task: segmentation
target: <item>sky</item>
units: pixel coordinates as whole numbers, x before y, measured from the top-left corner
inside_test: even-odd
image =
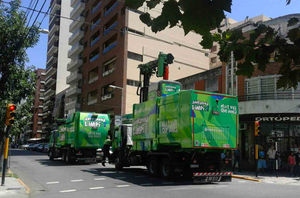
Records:
[[[266,16],[273,18],[284,15],[289,14],[300,13],[300,0],[292,0],[291,5],[286,5],[286,0],[233,0],[231,13],[226,13],[227,17],[233,18],[238,21],[244,20],[248,16],[249,18],[263,14]],[[27,52],[29,59],[27,66],[33,65],[37,68],[46,68],[47,46],[47,42],[48,36],[41,33],[39,42],[32,48],[28,48]],[[49,16],[47,16],[41,25],[41,29],[48,29]],[[22,0],[22,6],[28,6],[30,1],[31,0]],[[46,11],[49,5],[50,1],[51,0],[47,0],[47,2],[43,10]],[[40,8],[43,2],[44,1],[40,0],[36,8]],[[42,21],[43,15],[41,15],[38,19],[38,21]],[[33,15],[33,18],[35,18],[36,15]]]

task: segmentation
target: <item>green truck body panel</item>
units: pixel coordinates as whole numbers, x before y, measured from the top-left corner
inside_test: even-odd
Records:
[[[107,136],[110,128],[110,123],[109,116],[106,114],[89,113],[81,112],[76,112],[69,117],[66,121],[66,123],[58,127],[58,131],[56,134],[56,147],[58,148],[66,146],[69,146],[76,149],[81,148],[100,148],[102,147]],[[50,144],[53,143],[53,139],[50,140]]]
[[[134,114],[133,119],[133,150],[140,151],[156,151],[162,148],[167,148],[172,147],[178,150],[203,148],[212,149],[233,149],[237,147],[238,133],[238,102],[236,97],[228,95],[192,90],[185,90],[163,97],[159,97],[153,100],[149,100],[140,104],[135,104],[133,110]]]

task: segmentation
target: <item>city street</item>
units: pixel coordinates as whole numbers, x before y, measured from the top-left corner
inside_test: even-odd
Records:
[[[147,175],[146,169],[141,167],[133,168],[128,168],[120,172],[115,172],[113,166],[108,165],[104,168],[101,164],[83,165],[65,165],[61,160],[52,161],[48,160],[48,155],[35,152],[20,150],[12,150],[10,167],[15,174],[17,174],[30,189],[30,197],[36,198],[69,197],[75,198],[90,197],[112,198],[116,197],[141,197],[145,198],[150,197],[170,197],[174,198],[179,197],[203,197],[207,198],[224,197],[241,197],[245,198],[252,197],[290,197],[299,197],[299,185],[292,185],[261,183],[247,180],[235,179],[231,182],[227,183],[211,184],[194,184],[190,181],[174,180],[169,181],[158,178],[152,178]]]

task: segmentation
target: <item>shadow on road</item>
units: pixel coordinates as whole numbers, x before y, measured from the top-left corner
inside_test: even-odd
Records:
[[[42,165],[51,166],[75,166],[88,165],[90,164],[84,163],[80,163],[76,162],[78,163],[67,164],[63,161],[59,159],[54,160],[44,159],[37,159],[34,161],[36,161],[42,164]]]
[[[21,149],[10,149],[11,155],[12,156],[31,156],[36,155],[34,156],[38,155],[42,155],[46,156],[48,154],[46,153],[38,152],[25,150]]]
[[[149,176],[146,169],[138,168],[125,168],[121,171],[117,171],[113,168],[92,168],[88,169],[85,169],[80,171],[92,173],[95,176],[101,177],[102,176],[109,177],[120,181],[120,185],[122,182],[126,182],[145,187],[162,186],[173,186],[186,185],[190,185],[197,184],[192,181],[192,179],[185,179],[181,177],[180,178],[166,179],[155,177]],[[206,184],[202,184],[200,185],[204,185]]]

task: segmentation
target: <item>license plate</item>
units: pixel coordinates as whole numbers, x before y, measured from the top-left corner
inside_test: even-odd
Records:
[[[205,182],[220,182],[222,178],[222,176],[208,176],[205,178]]]

